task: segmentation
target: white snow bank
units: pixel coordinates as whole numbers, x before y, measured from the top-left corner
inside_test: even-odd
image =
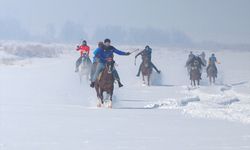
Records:
[[[114,56],[118,64],[117,69],[125,86],[119,89],[115,84],[114,99],[114,109],[96,109],[96,94],[94,89],[89,88],[89,81],[80,84],[78,75],[74,71],[75,61],[80,55],[76,52],[51,58],[35,59],[31,56],[33,64],[24,66],[1,66],[0,75],[0,150],[22,150],[71,149],[80,150],[105,149],[114,150],[118,149],[131,150],[164,149],[178,150],[182,149],[189,150],[212,150],[231,149],[236,150],[240,149],[245,150],[250,148],[250,83],[250,69],[246,68],[250,65],[250,52],[239,52],[225,51],[215,53],[222,64],[218,66],[219,73],[217,81],[218,85],[208,86],[208,81],[205,74],[202,75],[203,80],[200,88],[188,88],[189,82],[186,70],[184,66],[189,51],[164,49],[153,49],[153,62],[162,71],[160,83],[150,87],[142,86],[141,78],[135,77],[140,63],[137,59],[137,66],[134,65],[134,56],[124,57]],[[21,57],[4,52],[3,57]],[[207,55],[213,51],[206,51]],[[193,51],[197,54],[202,51]],[[125,50],[135,49],[129,47]]]
[[[20,65],[20,60],[24,65],[23,61],[28,59],[35,58],[50,58],[57,57],[62,54],[65,53],[66,53],[73,49],[73,47],[69,45],[58,44],[54,44],[34,43],[27,42],[25,43],[16,42],[4,41],[0,41],[0,64],[9,65],[18,64],[18,61]]]

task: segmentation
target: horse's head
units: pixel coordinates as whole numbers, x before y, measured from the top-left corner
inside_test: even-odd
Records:
[[[113,72],[115,61],[111,58],[109,59],[107,59],[106,68],[107,69],[109,74],[111,74]]]
[[[199,61],[198,60],[194,60],[194,64],[193,62],[194,66],[199,66]]]
[[[86,60],[88,57],[87,53],[83,53],[82,58],[84,60]]]
[[[191,70],[195,70],[198,69],[200,64],[198,60],[194,60],[192,64],[191,65]]]

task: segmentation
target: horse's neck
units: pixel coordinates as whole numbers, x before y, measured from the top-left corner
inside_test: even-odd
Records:
[[[148,58],[144,58],[146,59],[143,59],[143,63],[150,63],[150,60]]]
[[[113,74],[111,73],[113,72],[109,73],[109,69],[110,68],[106,67],[103,72],[101,78],[108,79],[113,79]]]

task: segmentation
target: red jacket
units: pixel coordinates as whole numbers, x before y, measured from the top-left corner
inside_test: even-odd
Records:
[[[82,46],[77,46],[77,49],[75,50],[80,51],[81,56],[83,56],[85,54],[87,56],[89,56],[90,51],[90,47],[86,45],[80,45]]]

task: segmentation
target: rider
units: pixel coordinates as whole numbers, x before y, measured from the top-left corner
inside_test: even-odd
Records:
[[[145,58],[148,58],[149,61],[152,68],[153,67],[156,71],[158,73],[160,73],[160,69],[159,71],[156,66],[153,64],[151,60],[152,56],[151,57],[152,53],[152,49],[147,45],[144,50],[139,53],[135,56],[135,60],[140,54],[142,56],[143,62]],[[140,75],[140,74],[142,68],[142,64],[143,64],[142,62],[139,68],[139,70],[136,76],[139,77]]]
[[[85,40],[84,39],[81,46],[78,45],[76,50],[79,51],[80,51],[80,56],[76,62],[76,67],[75,72],[78,72],[79,71],[79,67],[83,61],[82,62],[83,58],[86,58],[85,62],[86,61],[89,65],[91,62],[91,61],[89,57],[90,48],[87,44],[87,41]]]
[[[214,52],[209,59],[209,63],[207,69],[207,73],[208,71],[208,69],[213,66],[215,67],[216,73],[216,77],[217,75],[217,70],[216,63],[219,64],[221,63],[218,61],[217,62],[217,57],[216,59]]]
[[[205,56],[206,58],[206,55],[204,51],[198,56],[206,67],[207,63]],[[202,67],[202,69],[203,69],[203,68]]]
[[[186,62],[186,68],[187,66],[189,70],[190,63],[192,59],[193,61],[193,59],[195,56],[191,50],[188,56],[188,58]]]
[[[201,76],[202,70],[202,66],[206,66],[199,56],[195,56],[192,51],[191,51],[188,57],[188,59],[186,63],[186,66],[189,74],[190,74],[191,68],[195,61],[198,61],[198,68]]]
[[[92,81],[92,77],[93,77],[96,70],[97,66],[100,61],[99,51],[102,49],[104,49],[104,43],[103,42],[99,42],[98,44],[98,48],[93,52],[94,55],[93,60],[93,64],[91,68],[91,73],[90,77],[91,77],[90,81]]]
[[[130,55],[130,52],[125,52],[118,50],[114,47],[109,44],[111,44],[111,40],[109,39],[105,39],[104,42],[104,47],[99,49],[96,53],[96,54],[94,55],[99,56],[99,62],[96,69],[95,74],[94,72],[92,79],[91,77],[91,82],[90,86],[93,87],[94,87],[95,82],[99,74],[103,71],[108,60],[113,59],[114,55],[113,53],[115,53],[119,55]],[[114,77],[118,82],[119,87],[121,87],[123,86],[121,82],[118,74],[115,68],[112,73]]]

